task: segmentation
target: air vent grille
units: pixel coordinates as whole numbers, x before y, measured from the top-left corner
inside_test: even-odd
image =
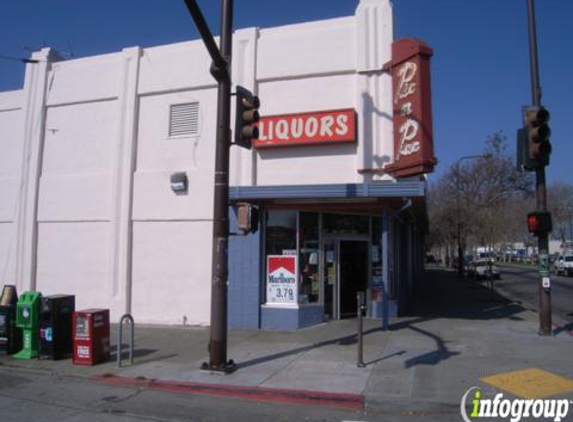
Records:
[[[169,137],[188,135],[197,135],[199,131],[199,102],[193,102],[191,103],[170,105]]]

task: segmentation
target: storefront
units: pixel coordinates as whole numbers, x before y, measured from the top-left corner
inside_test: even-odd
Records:
[[[260,231],[246,236],[232,236],[230,244],[229,317],[231,326],[240,327],[274,329],[296,329],[323,322],[357,316],[357,292],[365,292],[368,316],[381,319],[386,323],[388,317],[395,316],[408,297],[422,265],[423,239],[426,228],[423,208],[424,182],[410,181],[387,186],[380,186],[376,184],[307,186],[303,187],[283,186],[234,189],[231,196],[238,203],[246,201],[259,204],[262,218]]]

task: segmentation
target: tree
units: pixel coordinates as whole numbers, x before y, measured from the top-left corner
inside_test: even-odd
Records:
[[[442,249],[442,259],[445,259],[447,265],[450,254],[449,246],[455,244],[456,236],[456,221],[455,204],[453,204],[451,196],[439,194],[447,190],[446,178],[442,178],[433,184],[430,184],[427,197],[429,221],[430,221],[430,230],[426,240],[428,250],[439,248]]]
[[[533,185],[531,175],[515,170],[514,157],[507,153],[506,138],[501,131],[488,136],[483,153],[472,160],[459,160],[435,183],[430,186],[429,193],[430,240],[439,245],[450,244],[459,242],[461,256],[470,245],[491,245],[515,240],[519,232],[525,233],[525,210],[524,203],[531,200]],[[521,222],[521,231],[516,221]]]
[[[573,226],[573,186],[562,182],[557,182],[552,184],[548,188],[548,207],[552,215],[554,236],[564,242],[568,236],[571,241]]]

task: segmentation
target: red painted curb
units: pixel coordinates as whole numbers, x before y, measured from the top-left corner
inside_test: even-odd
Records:
[[[364,396],[359,394],[333,393],[319,391],[297,390],[279,389],[260,387],[251,387],[217,384],[171,381],[152,380],[121,377],[111,377],[97,376],[92,378],[97,381],[116,386],[145,388],[169,391],[239,398],[255,401],[275,402],[297,404],[317,405],[340,408],[353,409],[364,409]]]

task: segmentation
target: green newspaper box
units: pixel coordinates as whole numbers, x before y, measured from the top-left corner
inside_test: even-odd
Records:
[[[39,292],[25,292],[20,297],[17,303],[16,312],[16,323],[17,327],[21,328],[23,333],[23,349],[12,357],[19,359],[30,359],[38,357],[39,345],[39,326],[40,320],[39,316],[41,295]]]

